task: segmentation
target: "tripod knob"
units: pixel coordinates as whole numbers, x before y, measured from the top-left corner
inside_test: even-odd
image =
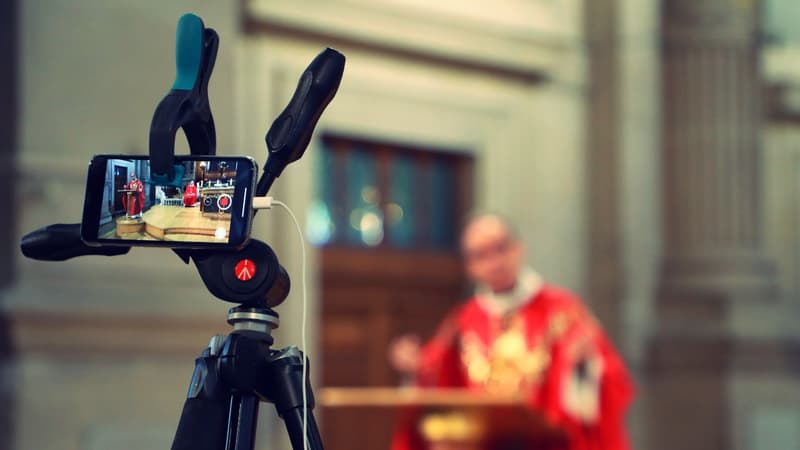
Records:
[[[267,244],[257,240],[252,240],[242,249],[237,251],[215,252],[204,252],[192,255],[202,279],[209,291],[217,297],[223,300],[248,306],[272,308],[283,302],[289,293],[291,283],[286,270],[281,266],[275,253]]]

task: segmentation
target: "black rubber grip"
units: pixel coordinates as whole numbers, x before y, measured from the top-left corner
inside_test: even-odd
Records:
[[[274,121],[265,138],[268,149],[268,160],[264,167],[264,171],[270,179],[277,178],[288,164],[300,158],[308,145],[315,126],[326,107],[336,94],[342,78],[345,64],[345,56],[333,49],[327,48],[314,59],[300,77],[296,90],[288,105]],[[259,183],[258,195],[265,195],[270,183]]]
[[[227,432],[226,424],[228,415],[228,406],[226,402],[217,399],[191,398],[185,401],[180,420],[174,439],[171,450],[220,450],[224,449]]]
[[[81,240],[80,224],[54,224],[29,233],[22,238],[20,247],[23,255],[29,258],[46,261],[62,261],[80,256],[92,255],[113,256],[127,254],[131,247],[119,247],[115,246],[95,247],[86,244]]]
[[[206,349],[201,356],[195,360],[195,365],[187,396],[173,442],[170,450],[220,450],[224,448],[227,435],[227,427],[229,402],[228,389],[222,382],[217,371],[217,357],[208,355],[210,350]]]

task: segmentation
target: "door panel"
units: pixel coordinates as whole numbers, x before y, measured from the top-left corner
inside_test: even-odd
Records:
[[[457,152],[441,152],[327,135],[323,140],[324,145],[316,178],[319,182],[317,200],[311,222],[311,241],[321,246],[322,332],[322,385],[335,387],[398,386],[401,378],[390,366],[386,356],[392,338],[408,333],[418,334],[423,340],[428,338],[448,311],[465,296],[465,282],[455,245],[459,222],[471,204],[472,159]],[[395,421],[395,411],[377,408],[330,408],[321,407],[322,436],[328,450],[376,450],[388,448]]]

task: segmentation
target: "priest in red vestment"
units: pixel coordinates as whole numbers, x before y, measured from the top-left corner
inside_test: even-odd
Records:
[[[122,197],[122,203],[129,216],[133,218],[141,216],[145,199],[144,190],[144,185],[135,174],[131,174],[130,178],[130,182],[125,184],[124,188],[135,192],[129,197],[124,193]],[[132,200],[129,206],[128,204],[128,199]]]
[[[538,412],[551,425],[565,432],[566,438],[558,442],[532,444],[528,447],[567,450],[625,450],[629,448],[625,428],[625,413],[633,397],[633,386],[625,365],[598,323],[575,294],[547,282],[525,264],[525,250],[511,226],[497,215],[482,215],[472,219],[464,229],[461,242],[466,272],[476,284],[476,294],[448,315],[430,341],[420,348],[414,337],[399,337],[390,350],[390,359],[398,370],[411,373],[417,386],[463,388],[490,393],[523,395],[529,407]],[[392,450],[428,450],[419,416],[412,411],[400,424],[393,440]]]
[[[186,186],[183,198],[184,206],[189,207],[194,206],[198,198],[198,194],[197,187],[195,184],[194,180],[190,180],[189,184]]]

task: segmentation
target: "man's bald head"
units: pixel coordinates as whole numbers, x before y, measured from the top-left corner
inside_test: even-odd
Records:
[[[507,235],[510,239],[519,240],[519,236],[516,227],[505,217],[497,213],[491,212],[483,212],[470,215],[462,228],[461,235],[461,244],[463,249],[465,238],[468,238],[468,234],[479,233],[484,233],[490,230],[499,233]]]
[[[524,262],[525,254],[524,247],[521,243],[514,228],[509,221],[497,214],[485,213],[471,216],[463,229],[461,237],[461,247],[467,274],[477,283],[485,285],[497,293],[505,292],[514,288],[519,270]]]

